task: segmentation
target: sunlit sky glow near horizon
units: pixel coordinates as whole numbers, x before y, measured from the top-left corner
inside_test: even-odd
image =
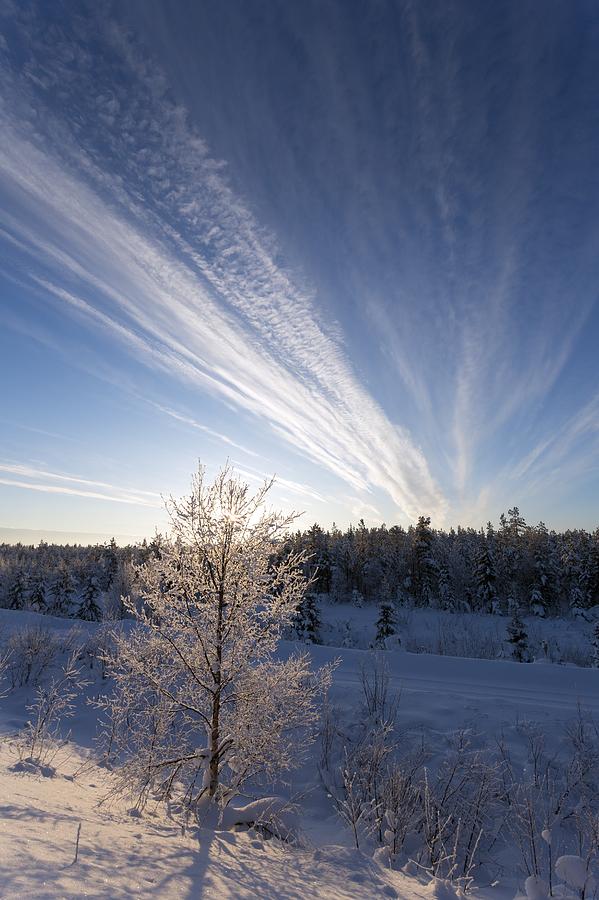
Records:
[[[228,457],[251,482],[276,472],[275,505],[306,511],[301,524],[408,523],[426,513],[436,526],[481,525],[516,504],[531,523],[542,519],[552,528],[599,525],[599,8],[595,2],[352,2],[329,0],[206,3],[129,0],[125,3],[0,2],[0,355],[4,388],[0,417],[0,527],[147,536],[164,525],[161,494],[184,493],[199,457],[212,473]]]

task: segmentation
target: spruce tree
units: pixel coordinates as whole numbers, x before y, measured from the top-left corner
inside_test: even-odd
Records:
[[[9,587],[7,594],[7,604],[9,609],[18,610],[23,609],[25,604],[27,585],[26,579],[23,572],[20,568],[15,574],[12,582]]]
[[[47,608],[45,583],[42,575],[39,573],[34,576],[30,590],[29,598],[29,602],[32,608],[38,612],[44,612]]]
[[[565,540],[562,558],[562,567],[566,583],[566,589],[570,611],[576,615],[590,606],[590,578],[589,557],[586,545],[586,532],[569,531],[564,536]]]
[[[486,612],[493,612],[495,607],[495,602],[497,598],[496,585],[496,576],[493,556],[487,539],[482,538],[481,545],[477,556],[474,577],[478,602],[481,609]]]
[[[304,549],[308,556],[306,576],[310,579],[315,591],[319,593],[330,593],[332,575],[328,541],[329,535],[315,522],[304,536]]]
[[[315,594],[309,591],[302,600],[298,609],[298,614],[296,622],[296,630],[300,639],[310,643],[321,644],[320,633],[321,622]]]
[[[583,614],[580,612],[588,607],[589,603],[587,577],[585,571],[579,571],[574,574],[572,580],[569,595],[569,599],[570,609],[573,614]]]
[[[438,576],[438,582],[439,598],[441,609],[448,611],[454,611],[456,604],[449,569],[445,562],[440,565]]]
[[[530,608],[533,614],[543,617],[546,615],[550,599],[552,595],[552,580],[550,576],[550,544],[549,535],[546,525],[541,521],[534,529],[530,529],[530,535],[533,545],[533,558],[532,585],[529,602]]]
[[[394,607],[391,599],[387,596],[383,596],[379,608],[379,617],[376,623],[376,628],[375,645],[381,647],[385,646],[389,638],[393,637],[396,633],[396,621]]]
[[[530,595],[530,607],[533,614],[542,617],[546,615],[546,609],[544,597],[538,585],[534,585]]]
[[[118,548],[114,536],[105,547],[103,554],[101,577],[101,589],[107,591],[110,589],[117,575],[119,564]]]
[[[84,620],[91,621],[99,621],[102,617],[102,612],[100,607],[97,602],[97,598],[100,592],[97,580],[95,576],[91,575],[88,578],[84,587],[81,601],[78,612],[78,617]]]
[[[599,669],[599,621],[595,623],[593,630],[592,645],[592,652],[591,656],[592,666]]]
[[[435,578],[437,574],[437,566],[433,554],[433,543],[434,535],[430,525],[431,521],[430,517],[420,516],[414,531],[414,536],[412,560],[412,585],[416,602],[422,606],[429,606],[435,592]]]
[[[524,623],[520,616],[519,610],[516,608],[513,613],[510,621],[507,626],[508,642],[511,645],[513,658],[519,662],[529,662],[529,658],[528,637]]]
[[[71,605],[71,599],[74,592],[73,580],[67,567],[64,564],[60,569],[50,588],[50,595],[52,599],[50,610],[54,615],[60,616],[69,614]]]
[[[599,604],[599,528],[597,528],[592,535],[591,542],[589,560],[589,587],[590,601],[591,605],[595,605]]]

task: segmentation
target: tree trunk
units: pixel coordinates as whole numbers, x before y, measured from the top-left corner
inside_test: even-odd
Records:
[[[217,663],[213,676],[215,684],[215,692],[213,698],[211,722],[209,775],[209,798],[213,798],[218,790],[220,761],[219,745],[220,741],[220,711],[222,671],[222,642],[224,611],[225,602],[224,597],[225,593],[224,586],[224,564],[218,598],[218,616],[216,636],[216,653]]]
[[[217,792],[219,780],[219,746],[220,730],[219,726],[220,706],[220,685],[218,685],[213,701],[211,724],[210,745],[209,778],[209,797],[213,798]],[[218,674],[220,681],[220,672]]]

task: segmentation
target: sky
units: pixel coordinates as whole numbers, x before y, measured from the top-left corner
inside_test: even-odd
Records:
[[[299,524],[408,524],[427,514],[435,526],[482,525],[516,504],[527,520],[558,528],[599,526],[599,8],[594,0],[365,0],[277,0],[77,2],[0,2],[0,531],[144,536],[165,527],[164,496],[184,494],[199,460],[212,475],[228,459],[251,485],[274,473],[273,505],[305,512]]]

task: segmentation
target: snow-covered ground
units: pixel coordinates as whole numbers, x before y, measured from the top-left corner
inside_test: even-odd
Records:
[[[105,773],[94,767],[73,778],[73,774],[82,761],[76,750],[60,767],[60,772],[50,777],[14,771],[15,759],[7,745],[0,752],[0,896],[9,900],[16,898],[98,897],[103,898],[157,897],[165,900],[203,897],[217,900],[269,898],[363,898],[367,900],[388,897],[427,897],[430,892],[402,874],[386,871],[364,855],[341,847],[325,847],[319,850],[288,849],[277,842],[263,840],[257,834],[203,831],[185,835],[175,826],[149,814],[140,819],[130,816],[122,803],[106,809],[97,805],[103,794]],[[81,823],[78,858],[74,863],[77,832]]]
[[[462,613],[404,605],[395,608],[397,639],[408,652],[472,658],[493,659],[509,658],[511,650],[506,643],[506,631],[510,617],[480,613]],[[591,666],[592,654],[591,642],[594,622],[599,615],[599,609],[593,608],[582,615],[565,618],[545,618],[530,616],[524,618],[531,654],[539,662],[571,663],[582,666]],[[350,602],[336,603],[330,602],[326,595],[321,595],[318,606],[322,622],[319,634],[323,643],[333,646],[348,646],[366,650],[376,637],[376,622],[379,612],[378,604],[365,602],[358,606]]]
[[[88,897],[341,898],[423,897],[452,895],[442,884],[387,869],[371,858],[372,848],[358,852],[319,779],[316,762],[317,746],[307,763],[278,790],[293,799],[298,808],[302,834],[299,846],[285,846],[275,840],[266,841],[254,832],[190,830],[185,834],[160,810],[149,807],[141,817],[130,814],[124,801],[98,806],[108,787],[108,773],[92,761],[96,710],[81,701],[70,723],[72,738],[45,773],[26,770],[10,740],[0,743],[0,898]],[[525,767],[530,723],[536,723],[546,739],[548,751],[559,753],[564,727],[580,715],[599,718],[599,671],[571,666],[535,665],[410,653],[401,650],[386,652],[391,688],[401,691],[397,723],[402,742],[426,745],[430,765],[441,760],[457,733],[465,729],[474,745],[491,742],[501,734],[508,743],[515,762]],[[314,646],[309,648],[317,665],[339,657],[329,702],[340,725],[357,717],[361,691],[361,669],[371,656],[363,650]],[[25,724],[32,686],[18,687],[0,702],[0,732],[9,737]],[[72,625],[68,620],[0,610],[0,628],[5,638],[28,623],[48,628],[54,636],[64,639]],[[511,897],[524,886],[524,877],[512,862],[492,886],[481,884],[472,891],[475,896]],[[85,689],[88,698],[106,687],[97,679]],[[76,836],[81,823],[78,859],[74,863]],[[80,625],[84,632],[93,633],[97,625]],[[291,652],[293,645],[285,644],[282,653]]]

